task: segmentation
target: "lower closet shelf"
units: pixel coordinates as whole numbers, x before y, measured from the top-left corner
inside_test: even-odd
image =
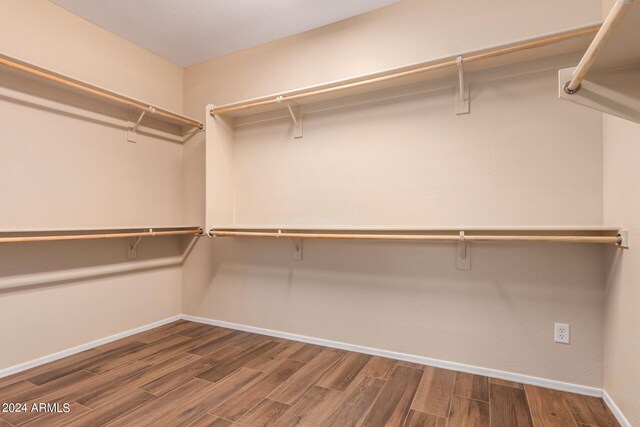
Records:
[[[542,227],[538,226],[520,227],[404,227],[383,226],[385,227],[309,226],[267,227],[261,226],[222,226],[212,228],[208,233],[213,237],[255,237],[305,239],[351,239],[417,241],[450,242],[488,242],[492,241],[501,242],[547,242],[570,243],[584,243],[614,245],[628,249],[628,232],[618,227],[591,226],[563,227]]]
[[[0,230],[0,243],[39,242],[48,241],[83,240],[102,239],[125,238],[135,237],[139,238],[146,237],[164,236],[187,235],[200,235],[204,232],[200,227],[194,226],[189,226],[185,227],[151,227],[123,228],[77,229],[52,229],[48,230],[42,229],[4,230]]]

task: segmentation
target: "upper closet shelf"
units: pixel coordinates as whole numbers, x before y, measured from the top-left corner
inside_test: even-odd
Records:
[[[138,120],[134,125],[134,132],[146,114],[150,115],[160,120],[183,127],[194,128],[200,130],[204,129],[204,125],[196,120],[127,96],[66,76],[0,53],[0,70],[7,72],[11,72],[44,81],[55,86],[69,90],[112,104],[141,113]]]
[[[640,123],[640,0],[617,0],[598,33],[577,66],[559,71],[559,95],[563,99],[639,123]]]
[[[280,109],[288,108],[295,123],[296,115],[291,106],[305,104],[394,87],[450,76],[458,75],[458,82],[460,89],[461,105],[466,102],[465,95],[464,72],[512,64],[567,53],[585,50],[598,30],[599,25],[592,25],[572,30],[514,42],[392,69],[336,81],[229,104],[214,106],[210,113],[212,117],[221,116],[240,117]]]
[[[591,225],[510,225],[506,226],[486,225],[448,225],[444,226],[432,225],[326,225],[312,224],[308,225],[294,224],[224,224],[222,225],[214,225],[212,229],[219,230],[275,230],[279,229],[293,231],[363,231],[367,232],[372,231],[379,231],[383,232],[392,231],[440,231],[444,232],[461,230],[472,231],[502,231],[507,232],[530,231],[575,232],[585,231],[586,232],[598,232],[610,234],[618,231],[623,227],[617,226]]]

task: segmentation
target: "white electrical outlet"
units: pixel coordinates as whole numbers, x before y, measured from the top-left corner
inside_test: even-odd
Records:
[[[570,344],[570,324],[556,323],[554,325],[554,341],[557,343]]]

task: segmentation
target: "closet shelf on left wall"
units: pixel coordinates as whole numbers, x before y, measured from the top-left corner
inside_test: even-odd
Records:
[[[141,114],[136,126],[146,114],[153,116],[160,120],[184,127],[193,128],[200,130],[204,129],[203,123],[189,117],[155,106],[143,101],[78,80],[62,74],[29,63],[0,53],[0,69],[4,72],[11,72],[43,81],[58,87],[98,99],[104,102],[120,106],[128,110],[136,111]]]
[[[119,238],[167,236],[184,235],[201,235],[203,231],[199,226],[187,226],[185,227],[159,227],[117,228],[75,229],[48,229],[0,230],[0,243],[38,242],[49,241],[80,240],[107,239]]]

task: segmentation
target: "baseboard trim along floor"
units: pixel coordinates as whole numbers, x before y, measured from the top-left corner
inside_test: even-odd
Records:
[[[0,370],[0,378],[2,378],[23,371],[70,356],[126,337],[182,319],[182,315],[175,315],[170,317],[135,328],[131,329],[106,337],[102,338],[74,347],[51,354]]]
[[[357,345],[262,328],[241,324],[183,314],[173,316],[68,349],[0,370],[0,378],[8,376],[34,367],[58,360],[86,350],[124,338],[180,319],[210,325],[308,343],[333,348],[399,360],[441,368],[476,374],[491,377],[568,392],[602,398],[622,427],[631,427],[631,425],[609,394],[601,389],[520,374],[441,360],[420,356]]]
[[[253,333],[271,336],[344,350],[388,358],[447,369],[481,375],[516,382],[564,391],[579,394],[597,397],[603,397],[603,391],[597,388],[568,383],[486,368],[446,361],[420,356],[368,347],[330,340],[289,333],[234,323],[188,315],[182,315],[182,319],[195,322]]]
[[[617,405],[611,396],[603,389],[603,394],[602,398],[609,409],[613,414],[622,427],[632,427],[632,425]]]
[[[562,391],[602,398],[622,427],[633,427],[626,418],[610,396],[602,389],[509,372],[446,361],[414,355],[356,345],[335,341],[267,329],[241,324],[188,315],[182,315],[182,319],[194,322],[276,337],[334,348],[338,349],[394,359],[485,376]]]

